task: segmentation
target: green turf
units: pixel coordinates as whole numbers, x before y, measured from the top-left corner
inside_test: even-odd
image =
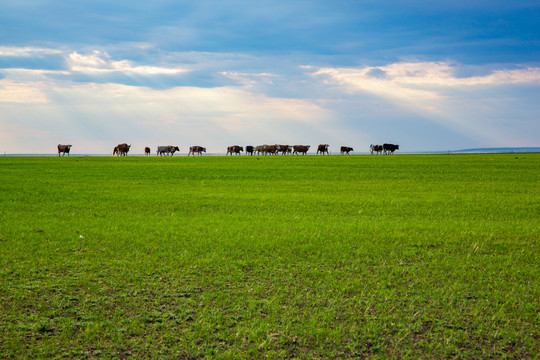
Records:
[[[0,157],[0,358],[260,358],[534,358],[539,357],[539,294],[540,154],[214,157],[63,157]]]

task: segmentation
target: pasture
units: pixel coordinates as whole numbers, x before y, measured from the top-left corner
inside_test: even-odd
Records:
[[[460,155],[213,157],[0,157],[0,358],[261,358],[537,358],[539,345],[539,276],[540,154],[476,154]]]

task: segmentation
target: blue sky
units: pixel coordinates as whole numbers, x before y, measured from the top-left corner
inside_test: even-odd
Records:
[[[109,153],[118,142],[132,143],[134,152],[142,153],[144,146],[179,145],[184,153],[190,145],[203,145],[213,152],[224,152],[227,145],[275,143],[306,144],[330,143],[332,150],[344,144],[367,152],[371,143],[397,142],[403,151],[436,151],[478,147],[521,146],[540,146],[540,3],[536,1],[334,1],[150,1],[114,1],[4,0],[0,5],[0,151],[11,153],[52,153],[58,143],[71,143],[74,153]]]

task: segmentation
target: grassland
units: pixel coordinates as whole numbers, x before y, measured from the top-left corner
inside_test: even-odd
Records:
[[[0,358],[286,358],[539,358],[539,276],[540,154],[483,154],[479,155],[445,155],[157,158],[131,157],[0,158]]]

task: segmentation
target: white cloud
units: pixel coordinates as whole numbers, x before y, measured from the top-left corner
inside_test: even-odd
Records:
[[[48,101],[43,89],[43,84],[37,83],[22,83],[7,79],[0,80],[0,103],[45,103]]]
[[[459,66],[446,63],[428,62],[419,62],[411,63],[404,62],[384,66],[355,68],[321,68],[313,73],[315,77],[323,77],[328,84],[338,84],[343,91],[358,96],[369,94],[382,98],[390,105],[399,107],[408,112],[416,113],[419,117],[426,118],[450,129],[476,139],[480,142],[501,145],[514,144],[529,136],[528,131],[518,131],[509,124],[515,110],[511,106],[520,107],[520,99],[508,98],[509,86],[530,85],[540,85],[540,68],[528,68],[513,70],[498,70],[482,76],[456,77]],[[506,99],[503,104],[498,97]],[[470,93],[475,93],[474,99]]]
[[[0,46],[0,56],[28,57],[35,56],[46,55],[50,55],[63,54],[63,50],[47,48],[33,47],[14,47]]]
[[[220,72],[220,74],[226,77],[234,80],[243,85],[247,87],[251,87],[261,82],[268,84],[273,84],[274,79],[280,78],[280,76],[276,74],[268,73],[247,73],[232,71],[227,71],[223,72]]]
[[[138,66],[127,60],[121,60],[117,61],[111,60],[110,56],[105,52],[94,50],[91,54],[87,55],[80,54],[76,52],[72,52],[69,56],[67,60],[70,69],[75,72],[92,73],[103,73],[114,72],[131,73],[141,75],[172,75],[187,72],[188,69],[177,67],[143,66]]]
[[[426,62],[419,62],[415,63],[396,63],[385,66],[357,68],[322,68],[315,72],[314,75],[329,75],[333,80],[356,89],[371,89],[375,92],[382,88],[390,90],[410,88],[414,85],[427,87],[432,86],[449,87],[483,85],[515,84],[526,83],[540,83],[540,68],[531,68],[512,70],[501,70],[493,71],[490,75],[466,77],[459,77],[455,76],[457,68],[448,63]],[[392,96],[393,91],[387,93]],[[400,95],[394,92],[394,96]],[[376,71],[377,76],[373,76]]]

